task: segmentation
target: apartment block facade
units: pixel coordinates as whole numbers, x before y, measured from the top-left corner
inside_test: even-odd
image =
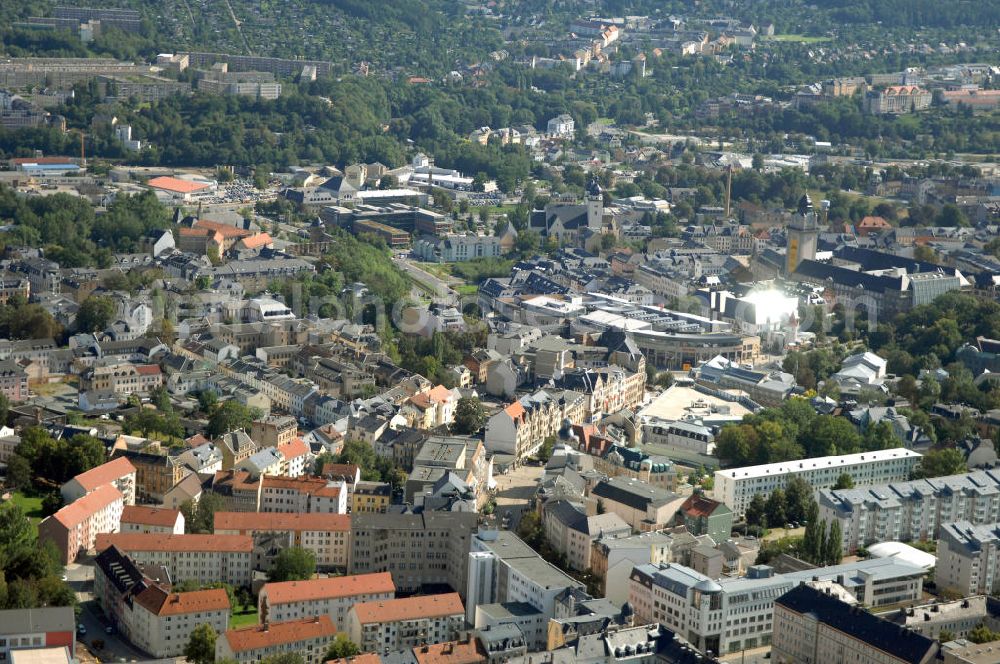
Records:
[[[97,537],[96,549],[99,553],[113,545],[141,565],[165,565],[174,581],[191,580],[206,584],[222,581],[235,587],[250,586],[252,578],[253,541],[251,537],[239,535],[206,535],[202,534],[168,535],[138,533],[101,535]]]
[[[426,644],[434,644],[457,640],[465,628],[465,609],[458,593],[443,594],[384,600],[355,604],[348,613],[348,633],[352,641],[360,646],[362,652],[372,652],[404,650]]]
[[[389,573],[377,573],[324,578],[284,582],[268,583],[263,586],[258,597],[258,613],[260,622],[283,622],[302,619],[320,615],[327,615],[339,631],[346,631],[348,627],[348,612],[355,604],[392,599],[395,595],[395,586]]]
[[[272,545],[284,547],[298,546],[310,551],[315,555],[317,567],[324,570],[346,570],[350,553],[351,521],[349,516],[340,514],[217,512],[214,516],[214,532],[218,535],[239,535],[252,537],[257,545],[265,538],[270,539]]]

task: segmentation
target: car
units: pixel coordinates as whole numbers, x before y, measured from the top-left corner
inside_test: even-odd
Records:
[[[68,582],[68,578],[65,574],[61,576],[61,580],[64,582]]]
[[[106,634],[110,635],[114,633],[114,627],[111,625],[107,625],[104,630]]]
[[[77,632],[80,635],[85,635],[87,632],[86,626],[82,623],[78,625]]]

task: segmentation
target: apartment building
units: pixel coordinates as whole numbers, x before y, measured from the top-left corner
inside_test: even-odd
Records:
[[[285,477],[266,475],[261,480],[260,512],[286,513],[306,513],[347,514],[348,492],[345,482],[314,477]]]
[[[637,623],[659,622],[669,629],[685,634],[698,650],[722,654],[769,645],[772,637],[774,600],[805,581],[835,582],[859,602],[872,608],[921,599],[924,570],[891,558],[862,560],[854,563],[780,574],[764,564],[751,567],[747,576],[716,581],[690,568],[676,564],[636,566],[630,577],[629,600],[635,611]]]
[[[69,504],[95,490],[100,486],[110,484],[120,491],[125,505],[134,505],[136,501],[136,469],[128,459],[118,457],[78,475],[61,486],[61,494],[65,504]]]
[[[565,556],[567,565],[574,570],[589,570],[593,542],[601,537],[627,536],[632,534],[632,527],[613,512],[589,516],[583,508],[565,500],[555,500],[545,503],[542,510],[542,521],[546,539],[555,551]]]
[[[393,599],[395,595],[395,586],[389,572],[355,575],[285,582],[268,583],[263,586],[258,597],[258,615],[261,623],[297,620],[319,615],[327,615],[340,632],[348,630],[348,612],[355,604]]]
[[[324,570],[346,570],[349,562],[351,531],[351,521],[348,515],[316,513],[278,513],[216,512],[214,516],[214,533],[220,535],[242,535],[252,537],[257,547],[267,543],[269,548],[298,546],[308,550],[315,555],[317,568]]]
[[[59,551],[63,565],[74,562],[81,551],[85,553],[94,548],[99,533],[115,533],[119,531],[124,502],[122,494],[112,484],[103,484],[91,492],[42,520],[38,526],[39,539],[53,543]]]
[[[21,402],[29,398],[28,374],[22,366],[16,361],[9,359],[4,360],[0,360],[0,391],[10,402],[15,403]]]
[[[935,570],[935,581],[944,590],[965,596],[977,594],[995,594],[1000,588],[1000,524],[975,525],[967,520],[942,525],[938,536],[937,563]]]
[[[616,413],[624,409],[633,409],[643,401],[646,377],[644,369],[644,360],[640,359],[640,371],[630,371],[617,365],[598,368],[577,368],[567,371],[557,384],[564,388],[585,395],[584,417],[587,422],[606,415]]]
[[[272,415],[251,423],[250,437],[260,446],[271,446],[278,447],[292,442],[297,436],[297,423],[293,417],[279,415]]]
[[[165,494],[191,472],[178,458],[165,454],[119,448],[113,451],[114,458],[126,458],[136,470],[136,499],[140,502],[162,503]]]
[[[388,483],[378,482],[358,481],[350,494],[350,510],[352,514],[365,513],[386,513],[391,502],[392,488]]]
[[[94,563],[94,594],[106,616],[121,635],[135,646],[157,658],[181,657],[195,627],[207,623],[220,633],[228,628],[231,606],[226,591],[222,588],[175,593],[144,575],[134,561],[113,546],[96,556]]]
[[[584,415],[583,403],[586,399],[579,393],[540,390],[534,394],[522,397],[488,419],[486,424],[484,442],[489,452],[510,455],[518,462],[537,453],[546,439],[557,435],[564,418],[575,424],[582,423]]]
[[[881,484],[845,490],[821,490],[818,494],[819,518],[830,522],[839,521],[843,537],[843,552],[851,554],[859,547],[878,542],[897,541],[924,541],[938,538],[942,526],[950,522],[967,521],[975,525],[982,525],[1000,522],[1000,471],[986,470],[930,479]]]
[[[222,469],[229,470],[248,458],[258,450],[258,445],[246,432],[241,429],[229,432],[221,436],[216,442],[223,456]]]
[[[931,92],[917,86],[907,85],[887,86],[885,89],[868,92],[865,98],[865,107],[868,112],[874,114],[903,114],[923,110],[931,106],[932,96]]]
[[[935,600],[926,604],[895,609],[875,614],[880,617],[919,634],[936,640],[947,641],[941,638],[943,633],[949,634],[955,639],[964,639],[980,625],[984,625],[994,631],[1000,630],[1000,600],[983,595],[977,595],[949,601]]]
[[[80,391],[110,391],[119,395],[146,394],[163,385],[163,375],[158,365],[144,365],[129,363],[115,363],[90,367],[81,374]]]
[[[407,419],[408,426],[422,430],[427,430],[442,426],[449,426],[454,420],[454,416],[458,401],[461,395],[457,389],[450,390],[442,385],[438,385],[430,390],[417,393],[410,398],[400,409],[400,415]]]
[[[906,480],[921,458],[920,454],[904,448],[893,448],[856,454],[822,457],[716,471],[714,485],[711,497],[727,505],[737,516],[742,516],[751,499],[757,495],[767,498],[775,489],[784,488],[792,477],[800,477],[815,489],[825,489],[834,486],[841,475],[848,474],[856,485],[872,485]]]
[[[252,575],[253,542],[251,537],[239,535],[217,535],[197,534],[171,535],[131,533],[127,534],[102,534],[97,537],[95,549],[100,553],[113,545],[141,565],[161,565],[166,567],[174,581],[191,580],[204,584],[222,581],[235,587],[250,586]]]
[[[211,487],[213,492],[223,498],[227,511],[257,512],[260,507],[261,486],[264,478],[254,478],[248,471],[224,470],[216,473],[213,478]]]
[[[42,608],[0,610],[0,661],[12,662],[12,652],[24,649],[67,647],[72,650],[75,646],[75,626],[76,620],[73,607],[40,607]]]
[[[420,645],[459,640],[465,628],[465,609],[458,593],[442,594],[383,600],[356,604],[348,611],[348,633],[352,641],[358,645],[363,652],[395,651],[409,649]]]
[[[185,533],[185,520],[183,515],[179,510],[141,506],[125,506],[122,512],[120,533],[154,533],[180,535]]]
[[[557,615],[557,597],[568,591],[583,592],[584,585],[543,559],[529,546],[511,531],[480,531],[473,537],[468,566],[468,583],[466,601],[468,622],[479,627],[484,624],[481,614],[491,606],[499,604],[506,606],[520,603],[526,605],[527,612],[546,622]],[[544,641],[533,643],[536,648],[544,648]]]
[[[216,644],[216,660],[231,659],[241,664],[256,663],[273,656],[288,653],[300,654],[306,664],[321,664],[328,648],[335,638],[337,631],[329,617],[324,615],[286,622],[261,624],[243,628],[227,630],[219,635]]]
[[[733,516],[732,511],[725,505],[709,498],[700,493],[694,493],[681,505],[676,515],[676,521],[694,535],[710,535],[715,543],[720,544],[732,536]]]
[[[847,661],[859,664],[927,664],[937,659],[940,646],[936,641],[873,615],[853,602],[844,602],[829,589],[820,589],[804,584],[794,588],[775,600],[772,651],[772,660],[777,664],[841,664]]]
[[[664,532],[653,531],[624,537],[601,538],[593,543],[590,564],[590,571],[600,582],[601,595],[619,606],[629,599],[629,576],[636,566],[648,564],[657,565],[674,561],[674,537]]]
[[[461,594],[465,592],[468,566],[468,556],[472,535],[478,524],[478,513],[424,512],[419,514],[363,513],[351,514],[351,554],[349,562],[349,574],[358,574],[390,571],[398,592],[416,593],[426,586],[440,586],[444,584]]]
[[[642,532],[661,530],[672,522],[678,510],[685,501],[685,497],[635,479],[620,477],[613,477],[600,482],[591,489],[590,495],[600,502],[605,510],[616,514],[635,531]]]

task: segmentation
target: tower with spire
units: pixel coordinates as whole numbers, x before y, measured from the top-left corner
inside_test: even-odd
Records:
[[[792,274],[803,260],[815,260],[817,249],[819,230],[816,213],[808,194],[804,194],[800,200],[797,213],[790,222],[787,228],[786,275]]]

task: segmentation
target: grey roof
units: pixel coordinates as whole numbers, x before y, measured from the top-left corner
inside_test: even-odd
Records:
[[[0,610],[0,634],[28,634],[46,632],[75,632],[75,616],[73,607],[45,607],[41,608]]]
[[[649,504],[662,504],[678,498],[679,496],[664,489],[637,480],[615,477],[601,482],[593,488],[592,494],[598,497],[624,504],[639,510],[646,510]]]

